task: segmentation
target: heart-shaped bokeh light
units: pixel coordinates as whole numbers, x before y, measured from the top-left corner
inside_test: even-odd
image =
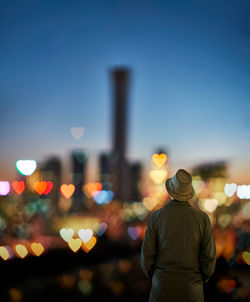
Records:
[[[245,250],[242,254],[242,257],[247,264],[250,265],[250,252],[246,251]]]
[[[233,183],[229,184],[225,184],[224,190],[225,194],[229,197],[233,196],[237,189],[237,184]]]
[[[90,229],[80,229],[78,232],[78,234],[81,239],[84,243],[87,243],[89,241],[93,234],[93,231]]]
[[[18,256],[22,258],[25,258],[28,253],[28,252],[27,248],[23,245],[21,244],[19,244],[15,246],[15,248],[17,255]]]
[[[77,140],[78,140],[83,136],[85,129],[82,127],[72,127],[70,130],[72,136]]]
[[[164,153],[158,154],[157,153],[152,155],[152,159],[155,165],[160,168],[161,167],[164,165],[167,159],[166,153],[165,155]]]
[[[61,184],[60,190],[61,194],[67,199],[69,199],[73,194],[75,190],[75,186],[72,184],[63,184],[62,186]]]
[[[0,246],[0,257],[4,260],[8,260],[10,257],[10,255],[7,249],[7,248],[2,246],[1,248]]]
[[[18,160],[16,163],[16,167],[19,173],[23,175],[28,176],[32,174],[33,174],[37,167],[37,164],[35,160]]]
[[[63,240],[67,242],[73,237],[74,233],[73,229],[70,228],[66,229],[67,228],[63,228],[60,230],[60,234]]]
[[[97,182],[98,183],[88,183],[86,184],[82,187],[83,191],[87,197],[91,198],[93,196],[93,192],[96,192],[94,196],[99,194],[99,193],[102,189],[102,184]]]
[[[167,178],[167,174],[168,174],[166,170],[151,170],[149,173],[149,175],[152,180],[155,184],[159,184],[163,183],[166,179]]]
[[[113,191],[109,190],[102,190],[100,191],[94,191],[92,194],[93,198],[97,204],[102,205],[100,204],[105,204],[109,203],[112,199],[114,195]]]
[[[82,242],[79,238],[73,239],[75,238],[71,238],[68,242],[68,244],[71,250],[74,252],[78,251],[82,244]]]
[[[10,190],[10,183],[7,181],[0,181],[0,196],[5,196],[9,194]]]
[[[31,249],[33,253],[37,256],[39,256],[44,252],[44,248],[42,244],[40,243],[33,242],[31,245]]]
[[[88,241],[89,242],[85,243],[83,241],[82,245],[82,249],[86,252],[89,252],[95,245],[97,241],[96,237],[92,236]]]
[[[25,188],[25,184],[24,181],[14,181],[12,184],[12,186],[15,192],[19,195],[21,195],[23,192]]]
[[[128,233],[131,238],[131,239],[135,240],[138,239],[139,235],[140,236],[142,229],[140,226],[135,226],[137,227],[128,227]]]

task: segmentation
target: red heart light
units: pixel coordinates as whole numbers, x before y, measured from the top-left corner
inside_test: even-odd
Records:
[[[49,181],[48,183],[47,181],[47,185],[46,188],[43,193],[43,194],[48,195],[52,189],[53,187],[53,183]]]
[[[25,186],[24,181],[14,181],[12,184],[12,186],[14,190],[18,195],[22,194],[25,188]]]

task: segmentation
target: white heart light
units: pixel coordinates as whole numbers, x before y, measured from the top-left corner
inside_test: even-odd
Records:
[[[229,184],[225,184],[224,190],[225,194],[229,197],[233,196],[234,192],[235,193],[237,189],[237,184],[233,183]]]
[[[79,140],[82,136],[84,133],[85,129],[82,127],[72,127],[70,130],[71,133],[73,137],[77,140]]]
[[[69,228],[68,229],[64,228],[60,230],[60,234],[63,240],[67,242],[73,237],[74,233],[73,229]]]
[[[16,167],[20,174],[21,173],[23,175],[28,176],[32,174],[36,169],[37,168],[37,164],[35,160],[18,160],[16,163]]]
[[[80,229],[78,232],[78,234],[81,239],[84,243],[87,243],[91,238],[93,234],[93,231],[90,229]]]

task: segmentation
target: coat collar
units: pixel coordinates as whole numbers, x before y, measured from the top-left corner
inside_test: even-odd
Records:
[[[180,201],[175,199],[171,199],[167,204],[168,205],[179,205],[188,206],[192,207],[190,203],[187,201]]]

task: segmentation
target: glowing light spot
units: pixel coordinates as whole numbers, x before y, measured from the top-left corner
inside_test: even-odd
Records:
[[[87,241],[89,242],[85,243],[83,241],[82,245],[82,249],[86,252],[88,253],[95,245],[97,241],[96,237],[92,236],[94,237],[89,238],[91,239]]]
[[[206,199],[204,202],[204,206],[207,211],[211,213],[214,212],[218,205],[218,201],[215,199]]]
[[[73,229],[69,228],[69,229],[64,228],[60,230],[60,234],[63,240],[67,242],[73,237],[74,233]]]
[[[60,190],[61,194],[67,199],[69,199],[73,194],[75,190],[75,186],[72,184],[66,185],[68,184],[63,184],[62,186],[61,184]]]
[[[95,195],[99,194],[99,193],[102,189],[102,184],[100,183],[88,183],[86,184],[82,187],[83,191],[87,197],[91,198],[94,191],[95,193],[96,191]]]
[[[91,238],[93,234],[93,231],[90,229],[80,229],[78,232],[78,234],[81,239],[84,243],[87,243]]]
[[[10,258],[10,255],[8,251],[5,247],[0,247],[0,257],[4,260],[6,261],[7,260]]]
[[[16,252],[19,257],[24,258],[27,256],[28,252],[27,248],[23,245],[19,244],[15,246],[15,248]]]
[[[131,238],[131,239],[135,240],[138,239],[139,235],[141,234],[142,228],[139,226],[135,226],[137,227],[128,227],[128,233]]]
[[[32,174],[36,170],[37,166],[37,164],[35,160],[18,160],[16,163],[16,167],[19,173],[23,175],[28,176]]]
[[[242,257],[247,264],[250,265],[250,252],[246,251],[245,250],[242,254]]]
[[[250,199],[250,185],[239,185],[237,188],[237,196],[241,199]]]
[[[168,174],[166,170],[151,170],[149,173],[149,175],[152,180],[155,184],[159,184],[163,183],[166,179]]]
[[[0,181],[0,196],[5,196],[9,194],[10,190],[10,183],[7,181]]]
[[[233,183],[229,184],[225,184],[224,190],[225,194],[229,197],[233,196],[237,189],[237,184]]]
[[[36,256],[40,256],[44,251],[44,248],[42,244],[40,243],[36,243],[34,241],[31,245],[31,248],[33,252]]]
[[[78,140],[83,136],[85,129],[82,127],[72,127],[70,130],[72,136],[77,140]]]
[[[82,244],[82,241],[78,238],[74,239],[72,238],[68,241],[68,245],[73,252],[74,252],[78,251]]]
[[[110,190],[102,190],[100,191],[98,192],[98,191],[94,191],[92,194],[93,198],[97,204],[102,205],[100,204],[105,204],[109,203],[112,199],[114,195],[114,193]],[[95,196],[96,193],[94,192],[97,192],[97,196],[96,194]]]
[[[162,153],[163,154],[156,154],[158,153],[152,155],[152,159],[155,165],[160,168],[161,167],[164,165],[167,159],[167,158],[166,154]]]
[[[12,184],[12,186],[15,192],[19,195],[21,195],[23,192],[25,188],[25,186],[24,181],[14,181]]]

